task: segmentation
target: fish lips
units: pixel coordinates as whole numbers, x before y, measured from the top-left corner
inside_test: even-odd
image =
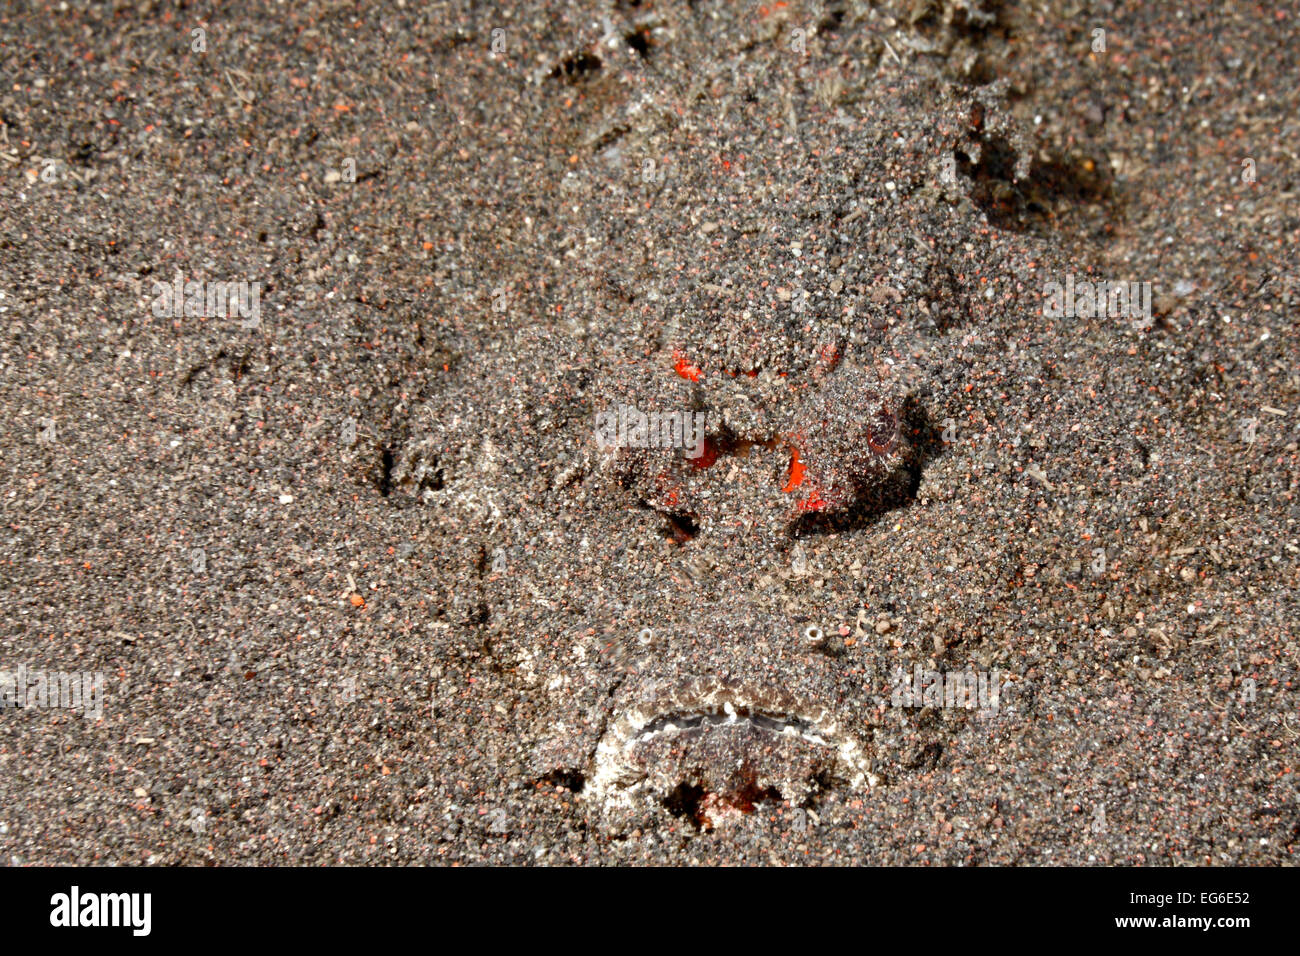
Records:
[[[800,806],[817,788],[836,784],[859,790],[879,783],[871,768],[869,745],[850,726],[843,713],[822,701],[830,682],[824,672],[828,665],[816,659],[802,663],[797,676],[756,666],[752,675],[707,676],[678,680],[648,679],[620,689],[617,710],[598,746],[586,796],[611,808],[631,807],[644,800],[665,802],[684,787],[729,806],[750,809],[760,799],[782,800]]]

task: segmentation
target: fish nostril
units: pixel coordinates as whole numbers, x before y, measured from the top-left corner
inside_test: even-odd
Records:
[[[682,512],[661,511],[654,509],[667,520],[667,533],[677,544],[684,544],[698,535],[700,530],[698,519],[693,515]]]

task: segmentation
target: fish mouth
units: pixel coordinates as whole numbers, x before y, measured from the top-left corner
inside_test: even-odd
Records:
[[[701,710],[666,713],[652,719],[637,733],[636,744],[648,743],[656,735],[664,734],[706,732],[714,728],[737,727],[757,732],[799,738],[821,746],[831,746],[828,742],[816,733],[814,722],[807,718],[796,715],[755,711],[743,706],[738,707],[725,700],[720,708],[710,711]]]
[[[756,794],[800,805],[815,790],[832,782],[857,789],[878,784],[864,744],[840,725],[828,708],[796,699],[784,691],[721,681],[696,681],[623,710],[612,722],[596,748],[595,768],[585,793],[608,808],[629,807],[648,800],[670,807],[683,791],[692,791],[708,805],[752,811]]]

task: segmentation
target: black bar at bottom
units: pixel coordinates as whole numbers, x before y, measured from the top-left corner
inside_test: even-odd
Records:
[[[865,947],[891,927],[937,940],[1093,939],[1203,940],[1232,945],[1260,929],[1281,932],[1284,905],[1294,897],[1294,883],[1285,869],[987,869],[973,870],[863,869],[808,872],[740,870],[713,871],[562,872],[406,869],[0,869],[0,915],[14,941],[30,934],[139,943],[200,941],[211,946],[283,939],[292,945],[372,945],[406,939],[470,946],[465,934],[495,946],[515,935],[521,943],[595,945],[599,939],[681,946],[701,919],[726,937],[718,942],[772,944],[769,933],[787,930],[813,938],[859,925]]]

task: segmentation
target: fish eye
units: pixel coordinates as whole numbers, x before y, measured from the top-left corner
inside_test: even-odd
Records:
[[[866,438],[868,446],[877,454],[887,454],[893,451],[897,440],[899,427],[897,417],[886,408],[882,407],[868,426]]]

